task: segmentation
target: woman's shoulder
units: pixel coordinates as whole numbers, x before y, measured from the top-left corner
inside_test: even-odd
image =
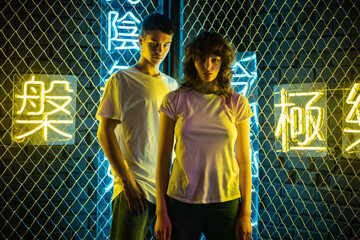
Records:
[[[233,100],[238,100],[243,99],[246,97],[242,95],[242,94],[232,90],[230,93],[231,97]]]
[[[231,101],[234,106],[240,106],[244,104],[248,104],[248,100],[245,96],[240,93],[233,91],[231,93]]]
[[[191,91],[191,89],[181,88],[181,87],[176,90],[171,91],[169,92],[165,95],[165,99],[166,99],[172,102],[179,102],[183,101],[188,98],[186,97]]]
[[[179,90],[177,89],[178,90],[173,90],[168,92],[165,96],[164,99],[166,99],[172,101],[177,97],[178,93]]]

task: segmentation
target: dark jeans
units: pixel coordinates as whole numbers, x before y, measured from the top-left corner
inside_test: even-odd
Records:
[[[167,202],[167,206],[168,214],[170,218],[172,226],[172,240],[199,240],[201,237],[201,233],[203,233],[207,240],[230,240],[234,239],[235,224],[238,216],[239,208],[239,199],[219,203],[199,204],[188,204],[168,197]]]
[[[148,205],[144,213],[139,216],[134,213],[129,213],[128,202],[123,191],[112,201],[112,219],[110,237],[111,240],[144,240],[147,233],[151,224],[155,220],[155,215],[156,205],[151,203],[147,201]]]

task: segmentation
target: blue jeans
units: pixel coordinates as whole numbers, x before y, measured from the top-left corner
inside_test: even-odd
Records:
[[[147,201],[148,205],[145,210],[144,214],[138,216],[136,213],[132,213],[129,211],[127,197],[126,199],[125,195],[123,191],[112,201],[112,219],[110,237],[111,240],[144,240],[147,233],[151,224],[155,220],[155,215],[156,205],[151,203]]]
[[[235,225],[239,211],[239,199],[219,203],[199,204],[189,204],[167,197],[167,207],[168,213],[172,226],[172,240],[199,240],[201,237],[201,233],[203,233],[207,240],[230,240],[234,239]]]

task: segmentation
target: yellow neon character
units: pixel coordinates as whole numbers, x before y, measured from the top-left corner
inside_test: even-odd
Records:
[[[71,103],[72,97],[70,96],[60,96],[52,95],[52,93],[57,86],[62,85],[64,90],[69,93],[74,92],[70,87],[70,83],[67,81],[56,80],[52,81],[48,89],[45,89],[45,83],[41,81],[35,81],[35,76],[32,76],[31,80],[24,83],[23,90],[24,95],[17,95],[14,97],[22,99],[21,109],[16,114],[21,115],[30,116],[34,117],[39,116],[36,120],[16,120],[15,122],[19,124],[27,124],[23,126],[28,126],[37,125],[35,128],[19,135],[15,136],[15,140],[22,141],[25,137],[29,136],[42,129],[43,129],[43,136],[44,140],[48,140],[48,132],[49,128],[55,132],[67,138],[71,138],[72,135],[60,130],[53,125],[58,124],[69,124],[73,122],[70,111],[65,108]],[[55,116],[55,114],[66,114],[72,120],[54,120],[49,118]],[[54,110],[48,111],[46,110],[51,108]]]
[[[288,93],[283,87],[280,92],[280,103],[274,106],[281,108],[281,111],[278,123],[275,132],[276,137],[282,137],[282,148],[284,152],[291,150],[325,150],[327,147],[312,146],[312,144],[315,140],[324,141],[325,139],[321,130],[323,125],[324,113],[324,109],[313,104],[323,96],[323,92],[316,92]],[[304,107],[298,106],[293,102],[288,102],[288,99],[298,98],[300,97],[311,97],[311,99],[306,103]],[[298,146],[290,146],[290,140]],[[305,136],[303,141],[300,140],[300,135]]]
[[[360,127],[360,83],[355,83],[351,90],[349,95],[346,100],[346,104],[353,105],[350,110],[347,116],[345,121],[350,124],[356,124]],[[360,133],[360,129],[358,130],[346,127],[345,129],[344,127],[344,132],[359,134]],[[356,146],[360,144],[360,139],[359,139],[346,148],[346,152],[351,150]]]

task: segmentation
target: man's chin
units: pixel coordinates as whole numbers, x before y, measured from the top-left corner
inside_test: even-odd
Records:
[[[153,61],[152,61],[154,65],[158,65],[162,63],[163,59],[153,59]]]

